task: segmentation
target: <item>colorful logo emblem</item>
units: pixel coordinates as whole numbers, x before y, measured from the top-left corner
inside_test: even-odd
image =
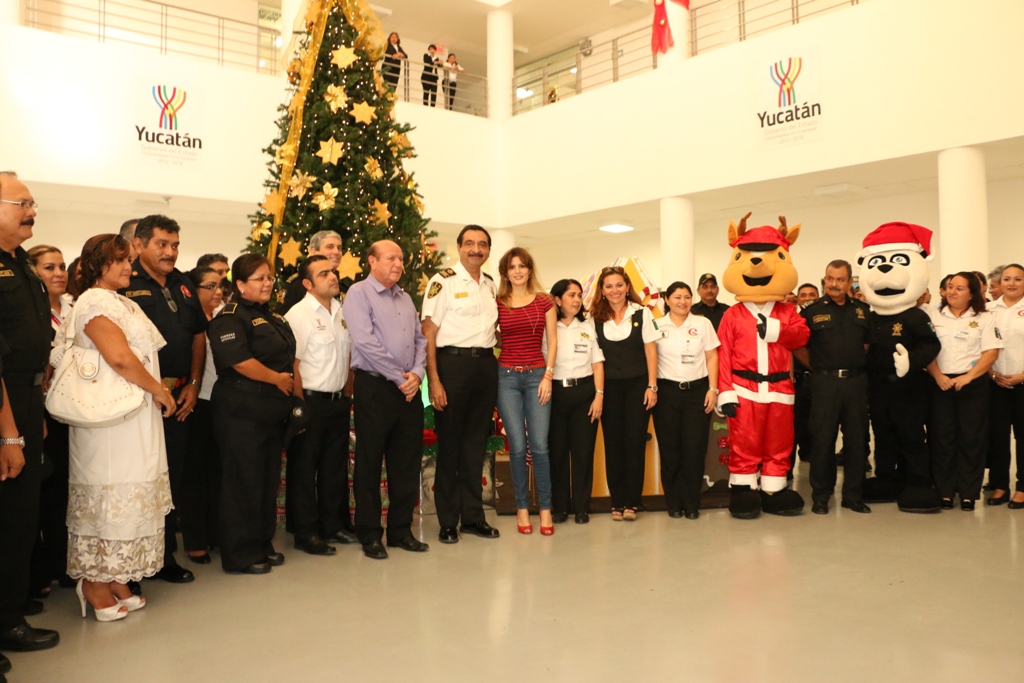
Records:
[[[782,108],[796,105],[795,83],[800,74],[802,67],[802,58],[790,58],[786,60],[780,60],[770,67],[770,74],[773,81],[778,88],[778,107]]]
[[[186,92],[179,88],[164,86],[152,86],[152,94],[155,102],[160,108],[159,127],[165,130],[178,130],[178,114],[185,104],[186,100]]]

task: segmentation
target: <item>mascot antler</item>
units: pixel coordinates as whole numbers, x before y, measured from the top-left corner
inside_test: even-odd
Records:
[[[779,231],[787,240],[791,245],[796,242],[800,231],[800,224],[795,225],[792,229],[788,228],[785,216],[780,215],[778,218],[780,223]]]
[[[731,248],[735,246],[739,239],[746,231],[746,222],[753,212],[749,212],[741,218],[738,227],[734,222],[730,221],[728,232],[728,242]]]

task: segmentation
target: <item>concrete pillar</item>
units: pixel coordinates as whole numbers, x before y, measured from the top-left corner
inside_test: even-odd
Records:
[[[944,150],[938,153],[939,245],[940,277],[953,272],[979,270],[986,273],[989,268],[989,235],[987,201],[987,182],[984,152],[977,148],[963,147]]]
[[[690,57],[691,50],[690,41],[690,12],[683,6],[671,0],[666,0],[666,13],[674,44],[664,55],[659,55],[659,65],[678,63]]]
[[[499,281],[498,266],[501,257],[510,249],[516,246],[515,236],[514,233],[508,230],[499,229],[488,231],[491,236],[491,247],[490,256],[487,262],[483,265],[483,270],[494,278],[497,283]]]
[[[514,76],[513,16],[509,10],[496,9],[489,12],[487,16],[487,73],[488,117],[497,121],[509,120],[513,113]]]
[[[0,24],[6,23],[9,24],[21,24],[21,13],[23,0],[0,0]]]
[[[660,200],[661,276],[661,280],[658,284],[659,288],[663,289],[676,280],[682,280],[691,286],[696,294],[694,241],[694,213],[692,200],[681,197],[668,197]]]

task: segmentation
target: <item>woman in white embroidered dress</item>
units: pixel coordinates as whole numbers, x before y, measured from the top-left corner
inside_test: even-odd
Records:
[[[173,413],[174,400],[161,382],[157,352],[166,342],[137,304],[116,293],[130,283],[129,244],[117,235],[99,235],[86,241],[76,275],[81,295],[56,336],[52,364],[57,365],[67,336],[73,336],[75,345],[97,350],[111,369],[148,392],[143,409],[132,419],[115,427],[93,428],[70,427],[70,462],[68,519],[68,575],[79,580],[77,589],[84,618],[88,600],[100,621],[114,621],[145,605],[145,599],[132,595],[126,584],[155,574],[161,568],[164,551],[164,516],[172,508],[161,417]]]

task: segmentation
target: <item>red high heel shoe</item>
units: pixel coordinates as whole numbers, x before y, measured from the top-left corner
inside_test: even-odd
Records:
[[[533,529],[532,524],[525,525],[521,525],[517,524],[517,528],[519,533],[527,535],[532,534]],[[542,532],[543,534],[543,527]]]
[[[540,525],[540,534],[547,536],[552,536],[555,531],[555,526],[546,526]]]

